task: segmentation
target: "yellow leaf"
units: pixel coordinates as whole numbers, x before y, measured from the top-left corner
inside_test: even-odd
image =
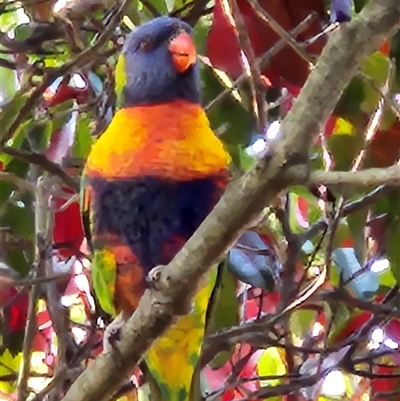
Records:
[[[0,367],[1,375],[4,376],[14,374],[18,374],[19,369],[22,359],[22,354],[18,353],[17,355],[13,356],[7,348],[0,357]],[[10,381],[0,381],[0,391],[10,394],[14,392],[16,388],[16,382]]]
[[[287,371],[285,359],[285,355],[284,351],[276,347],[270,347],[265,350],[259,360],[257,366],[257,374],[260,376],[280,376],[286,375]],[[260,386],[275,386],[281,384],[281,379],[273,379],[271,380],[260,380]],[[268,401],[282,401],[283,398],[280,396],[269,398],[268,397]]]

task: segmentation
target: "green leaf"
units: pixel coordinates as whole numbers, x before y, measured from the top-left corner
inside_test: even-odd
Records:
[[[299,339],[303,339],[306,335],[310,333],[313,327],[313,325],[316,321],[317,316],[317,312],[313,310],[305,309],[297,309],[291,314],[290,321],[290,332],[295,335]]]
[[[194,41],[198,54],[205,54],[206,50],[207,37],[211,26],[211,20],[207,18],[200,18],[198,22],[195,26],[193,35]]]
[[[374,204],[373,209],[376,216],[380,215],[387,214],[390,219],[397,219],[400,214],[400,210],[399,206],[400,202],[400,189],[393,190],[389,195],[380,199]]]
[[[73,144],[72,153],[73,157],[85,159],[88,155],[90,151],[93,142],[92,139],[90,129],[90,122],[91,120],[89,114],[84,114],[86,115],[81,115],[78,122],[74,145]]]
[[[139,3],[139,1],[137,0],[131,0],[125,11],[125,15],[130,19],[132,23],[136,26],[140,24],[140,14],[138,9]]]
[[[16,26],[14,30],[15,40],[19,42],[24,42],[32,36],[33,30],[32,25],[29,23],[23,23],[17,26]]]
[[[220,103],[208,111],[208,116],[213,130],[224,128],[221,138],[226,144],[246,146],[250,141],[255,122],[254,117],[243,107],[244,106],[228,94]],[[225,89],[219,79],[214,74],[213,70],[209,67],[204,65],[201,69],[201,74],[204,87],[204,104],[206,105]]]
[[[400,237],[400,219],[398,215],[397,218],[390,222],[390,224],[386,232],[387,236],[387,256],[390,262],[391,269],[392,273],[396,280],[399,285],[400,283],[400,243],[399,245]]]
[[[389,69],[389,59],[380,52],[374,52],[367,60],[362,67],[362,70],[365,75],[372,79],[375,85],[373,85],[365,79],[358,77],[353,78],[344,91],[335,109],[333,114],[338,117],[351,121],[359,130],[363,129],[365,118],[362,116],[368,115],[374,111],[378,105],[380,95],[376,88],[380,88],[386,81]],[[385,117],[385,123],[389,124],[393,117],[390,112]]]
[[[361,149],[364,141],[364,138],[362,130],[358,130],[350,121],[339,117],[336,122],[334,131],[328,141],[328,145],[335,162],[335,170],[348,170],[352,164],[353,160]]]
[[[361,113],[360,105],[364,98],[365,94],[365,87],[364,82],[361,78],[355,77],[350,82],[344,91],[336,106],[333,114],[338,117],[345,119],[352,119],[354,115],[357,115]]]
[[[188,4],[194,2],[191,0],[173,0],[174,2],[174,9],[177,10],[181,9],[182,8]],[[179,15],[181,16],[185,15],[190,9],[190,7],[187,7],[185,11],[181,14]]]
[[[50,114],[45,116],[37,120],[28,131],[28,136],[32,149],[38,152],[42,152],[48,148],[52,136],[63,129],[70,118],[72,113],[73,100],[68,100],[57,105],[51,108]]]
[[[115,258],[112,252],[105,250],[100,251],[95,250],[92,262],[92,280],[95,293],[103,310],[107,313],[113,316],[115,315],[115,311],[113,299],[114,297],[116,277],[116,265]]]
[[[11,139],[7,142],[7,146],[8,146],[15,149],[19,149],[22,145],[25,139],[25,135],[31,128],[32,121],[30,120],[29,120],[19,126],[12,139]],[[0,160],[3,164],[4,167],[7,167],[9,162],[10,163],[12,159],[13,161],[13,156],[8,155],[4,153],[0,154]]]
[[[16,93],[18,89],[18,82],[17,78],[16,71],[6,68],[0,66],[0,104],[2,104],[5,99],[11,99]],[[2,57],[6,59],[10,59],[12,57],[2,56]]]
[[[368,208],[364,208],[348,216],[347,219],[348,226],[353,240],[354,242],[354,246],[357,257],[361,264],[365,259],[366,248],[365,241],[365,233],[366,223],[369,211]]]
[[[380,286],[384,286],[388,288],[394,287],[392,286],[396,284],[396,280],[393,274],[393,273],[392,269],[388,268],[389,269],[385,269],[380,275],[379,273],[379,282]]]
[[[52,119],[51,117],[52,129],[52,133],[62,128],[68,120],[70,118],[74,103],[74,100],[70,100],[64,101],[61,103],[55,106],[50,109],[51,111]]]
[[[151,3],[152,6],[162,15],[168,14],[168,9],[165,0],[152,0]],[[155,17],[153,15],[149,13],[146,6],[142,7],[147,11],[146,14],[147,14],[151,17]]]
[[[2,138],[6,135],[16,118],[21,108],[24,104],[29,96],[29,92],[24,89],[20,89],[11,100],[0,108],[0,116],[1,138]]]
[[[346,304],[340,301],[339,302],[335,300],[336,301],[331,301],[323,306],[326,319],[333,319],[332,329],[328,334],[328,339],[330,340],[335,338],[337,334],[341,332],[346,325],[347,325],[351,315],[349,309]]]
[[[46,149],[50,139],[52,132],[52,123],[51,119],[34,122],[27,127],[25,135],[28,138],[31,149],[36,152],[42,152]]]
[[[241,147],[240,148],[240,155],[239,153],[240,159],[240,163],[239,165],[244,172],[248,171],[255,167],[258,161],[258,159],[257,158],[250,155]]]
[[[21,207],[14,204],[7,204],[7,211],[2,217],[2,225],[5,226],[11,227],[13,234],[17,235],[22,238],[33,240],[34,238],[34,218],[33,211],[29,208],[21,205]]]
[[[87,317],[84,304],[81,302],[76,304],[74,304],[70,307],[69,312],[69,316],[71,320],[71,322],[80,324],[84,324],[86,322],[87,318]]]
[[[363,72],[368,76],[372,78],[378,88],[382,87],[386,80],[388,75],[389,69],[389,59],[379,52],[374,52],[367,60],[362,68]],[[364,81],[364,97],[363,101],[360,106],[361,110],[368,114],[373,112],[376,108],[378,106],[378,102],[381,96],[371,85]]]
[[[32,241],[32,248],[31,246],[32,251],[30,255],[26,254],[26,252],[16,248],[12,248],[7,250],[6,255],[6,260],[9,265],[14,269],[24,278],[29,272],[31,268],[33,260],[33,253],[34,245]]]
[[[12,4],[9,10],[4,10],[3,8],[0,14],[0,25],[2,32],[8,32],[16,25],[17,25],[21,18],[20,19],[20,14],[16,11],[19,9]],[[2,6],[5,2],[1,2],[3,3]]]
[[[174,10],[175,2],[175,0],[163,0],[165,1],[165,5],[167,9],[168,13],[169,13]]]
[[[368,2],[370,0],[352,0],[354,1],[354,5],[356,13],[359,13]]]
[[[236,291],[236,280],[232,274],[227,270],[227,260],[223,264],[218,267],[218,273],[217,282],[210,303],[207,322],[207,333],[210,334],[214,333],[228,327],[236,326],[239,322],[239,304]],[[218,354],[211,363],[211,368],[216,369],[224,365],[234,350],[234,346],[232,346],[229,352],[223,352]]]
[[[318,200],[306,187],[300,186],[297,186],[290,188],[289,197],[290,195],[290,226],[294,233],[299,233],[305,230],[299,225],[298,220],[298,214],[297,207],[298,201],[300,197],[304,198],[308,204],[308,215],[306,219],[310,225],[316,223],[322,216],[322,211],[318,205]]]
[[[399,90],[400,86],[400,31],[398,31],[392,38],[390,44],[390,53],[389,55],[391,59],[394,59],[396,67],[396,82],[395,82],[397,91]]]
[[[379,200],[374,206],[374,211],[376,215],[387,214],[387,225],[385,230],[386,248],[386,255],[390,263],[392,273],[397,282],[400,283],[400,248],[399,244],[400,232],[400,210],[399,206],[400,202],[400,190],[396,189],[387,196]],[[386,274],[381,275],[381,280],[389,280],[392,278]],[[380,282],[385,285],[385,281]]]
[[[8,172],[16,174],[18,177],[25,178],[27,173],[29,169],[29,165],[24,162],[10,157],[10,161],[6,167],[5,170]],[[0,206],[4,204],[11,194],[16,188],[14,184],[4,181],[0,181]],[[6,156],[1,154],[0,161],[2,158],[1,156]]]

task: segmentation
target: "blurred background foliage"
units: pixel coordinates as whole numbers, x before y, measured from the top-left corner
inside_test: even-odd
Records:
[[[238,175],[251,168],[273,139],[279,136],[279,122],[289,110],[326,42],[330,32],[357,15],[368,0],[341,1],[307,0],[259,0],[258,4],[287,32],[296,31],[297,50],[283,41],[278,33],[258,15],[247,0],[236,0],[256,58],[280,46],[261,66],[260,83],[268,119],[265,127],[257,126],[249,82],[242,74],[239,45],[233,28],[224,15],[222,0],[128,0],[124,1],[100,0],[2,0],[0,4],[0,211],[1,312],[0,389],[4,400],[15,394],[20,370],[29,303],[33,298],[37,307],[30,387],[39,392],[49,383],[57,365],[57,341],[48,305],[47,283],[33,284],[40,254],[35,246],[35,215],[37,220],[37,184],[39,177],[53,175],[62,183],[49,204],[54,210],[50,256],[56,280],[56,290],[71,332],[67,359],[70,367],[83,367],[100,351],[101,321],[109,319],[98,308],[91,292],[89,257],[76,198],[82,166],[92,144],[101,134],[115,111],[114,66],[125,35],[137,25],[156,16],[168,14],[184,19],[194,27],[194,36],[200,57],[204,105],[213,128],[225,143],[234,161],[233,174]],[[295,309],[286,328],[294,344],[336,344],[348,338],[372,316],[368,305],[384,301],[396,305],[400,277],[400,192],[392,188],[346,189],[293,187],[266,211],[255,227],[244,234],[230,254],[220,278],[225,282],[209,325],[210,335],[223,328],[241,325],[277,310],[282,300],[282,265],[287,264],[291,235],[302,241],[294,266],[298,291],[311,283],[327,263],[325,222],[343,199],[345,212],[332,239],[332,262],[325,290],[344,288],[354,302],[346,298],[319,303],[309,308]],[[347,87],[313,149],[311,161],[312,168],[340,170],[389,166],[398,162],[400,154],[400,31],[372,55]],[[248,340],[237,347],[233,345],[212,352],[214,338],[205,351],[209,350],[202,376],[201,392],[220,394],[225,401],[242,398],[264,386],[276,386],[285,380],[248,379],[257,376],[285,375],[288,371],[287,351],[284,346],[257,347]],[[372,368],[374,374],[391,373],[393,377],[362,377],[349,370],[337,383],[345,379],[341,396],[352,397],[362,388],[366,392],[392,392],[396,400],[400,398],[399,361],[398,352]],[[400,322],[395,319],[386,322],[377,320],[383,343],[388,338],[398,345]],[[301,373],[313,370],[316,355],[302,355]],[[311,397],[330,399],[333,390],[321,385]],[[36,299],[30,296],[32,287],[39,287]],[[270,334],[275,340],[287,336],[283,333]],[[234,386],[233,373],[243,380]],[[286,400],[286,395],[276,395],[274,400]],[[231,368],[241,360],[241,370]],[[65,391],[69,384],[67,379],[60,390]],[[332,355],[333,364],[342,356]],[[377,340],[368,338],[364,344]]]

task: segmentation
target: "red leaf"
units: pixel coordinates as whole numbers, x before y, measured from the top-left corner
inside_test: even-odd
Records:
[[[32,350],[36,352],[43,352],[47,354],[50,353],[50,343],[43,332],[41,331],[37,331],[36,335],[33,342]]]
[[[51,346],[52,338],[54,334],[54,330],[52,324],[48,311],[45,310],[38,313],[36,317],[37,321],[37,331],[36,335],[34,339],[33,348],[32,346],[33,351],[43,352],[47,355],[51,355]],[[51,367],[53,361],[48,361],[44,361]]]
[[[400,320],[398,319],[392,319],[386,324],[385,328],[386,336],[396,343],[400,348]],[[394,363],[399,367],[400,367],[400,352],[398,347],[397,352],[396,352],[391,355],[391,357]]]
[[[346,325],[341,331],[337,333],[333,339],[334,345],[345,340],[349,337],[356,331],[362,327],[372,316],[372,312],[363,312],[355,315],[350,318]],[[387,337],[400,345],[400,319],[391,319],[389,322],[382,326],[382,328],[385,332]],[[375,303],[380,303],[384,300],[384,295],[378,295],[375,299]]]
[[[25,292],[20,294],[17,289],[13,287],[2,287],[0,295],[0,305],[6,305],[4,308],[4,314],[5,320],[11,333],[15,333],[20,332],[25,328],[27,319],[27,315],[29,300],[28,294]]]
[[[385,327],[386,332],[387,334],[391,339],[399,344],[400,344],[400,320],[398,319],[393,319],[389,321]]]
[[[88,90],[87,79],[81,74],[79,74],[86,83],[86,87],[82,88],[78,88],[75,86],[70,85],[69,80],[63,79],[58,85],[56,80],[51,86],[47,88],[43,95],[45,101],[44,106],[48,108],[53,107],[65,101],[73,99],[77,100],[78,104],[82,103],[87,99]]]
[[[213,14],[214,20],[208,36],[206,53],[214,67],[224,71],[236,79],[242,72],[240,60],[240,50],[234,30],[224,14],[221,0],[216,0]],[[297,38],[301,41],[309,39],[319,33],[325,20],[325,13],[322,1],[304,0],[300,3],[296,0],[288,0],[284,2],[280,0],[260,0],[259,4],[287,31],[294,28],[312,12],[316,12],[317,16],[306,30]],[[270,66],[261,72],[276,86],[285,86],[284,81],[299,87],[303,85],[309,74],[309,64],[290,47],[286,45],[283,49],[272,57]],[[238,5],[244,21],[256,57],[260,57],[277,42],[280,38],[253,10],[249,3],[245,0],[238,0]],[[327,39],[323,36],[307,48],[308,52],[319,55]]]
[[[332,115],[328,118],[328,119],[325,125],[324,134],[325,132],[325,137],[328,138],[331,136],[334,130],[336,122],[336,117]],[[320,143],[320,140],[317,142]]]
[[[80,247],[84,239],[84,234],[81,217],[79,202],[77,201],[70,204],[65,210],[56,212],[55,215],[55,222],[53,232],[53,240],[55,244],[65,244],[64,248],[58,249],[61,255],[67,258],[73,255],[77,255],[79,253]],[[60,198],[56,198],[55,203],[56,208],[58,209],[65,203],[65,199]],[[75,192],[68,188],[63,188],[63,191],[70,194],[74,194]]]
[[[249,356],[249,359],[238,376],[242,378],[248,378],[256,376],[256,367],[263,351],[260,350],[253,352],[248,344],[244,344],[238,345],[230,361],[228,362],[222,367],[220,369],[214,370],[207,366],[204,370],[208,385],[212,390],[216,390],[226,385],[226,381],[232,370],[232,365],[236,364],[241,359]],[[257,380],[244,383],[240,387],[228,389],[222,396],[222,399],[228,401],[239,399],[241,399],[246,396],[245,390],[249,392],[255,391],[259,388],[259,384]]]
[[[52,133],[50,140],[50,143],[45,153],[48,159],[55,163],[61,164],[64,157],[68,156],[72,147],[74,143],[77,123],[77,112],[73,111],[69,119],[61,129]]]
[[[374,379],[370,382],[374,393],[381,392],[389,392],[394,391],[399,383],[399,379],[395,377],[393,378],[384,378]],[[379,365],[374,368],[374,374],[396,374],[396,368],[389,366],[383,366],[385,365],[379,366]]]
[[[245,320],[256,318],[259,314],[260,310],[260,300],[261,302],[261,312],[266,313],[275,313],[280,300],[280,294],[277,292],[272,293],[268,293],[264,290],[257,288],[252,288],[250,292],[252,299],[249,299],[246,304]]]
[[[369,158],[370,166],[379,167],[386,167],[390,166],[395,163],[398,158],[399,151],[400,147],[400,120],[396,119],[390,127],[386,129],[380,130],[376,133],[370,146],[370,153]]]
[[[233,390],[227,390],[223,395],[221,399],[221,401],[230,401],[235,399],[235,391]]]
[[[296,214],[297,222],[301,227],[306,228],[309,226],[308,217],[309,209],[309,205],[307,200],[303,197],[299,196],[297,200],[297,205]]]
[[[340,332],[336,334],[333,340],[334,344],[341,342],[348,338],[350,336],[363,325],[368,321],[371,316],[371,313],[366,312],[355,315],[351,318],[346,325]]]

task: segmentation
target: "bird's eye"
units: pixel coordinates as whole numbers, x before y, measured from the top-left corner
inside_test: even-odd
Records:
[[[140,42],[139,46],[140,50],[144,51],[148,51],[151,50],[151,44],[148,40],[144,40]]]

